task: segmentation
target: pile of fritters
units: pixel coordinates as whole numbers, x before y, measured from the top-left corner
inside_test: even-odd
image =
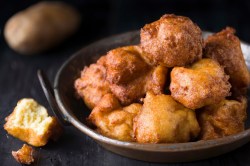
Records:
[[[200,28],[188,18],[171,14],[162,16],[159,20],[144,26],[141,30],[141,41],[139,45],[135,45],[122,47],[111,50],[105,55],[100,58],[96,63],[84,68],[80,77],[75,82],[75,88],[78,94],[92,111],[88,117],[88,121],[93,124],[98,132],[111,138],[126,141],[133,141],[141,143],[173,143],[212,139],[218,138],[238,133],[244,130],[244,124],[247,115],[246,111],[247,107],[246,91],[250,83],[250,75],[245,62],[241,48],[239,39],[234,35],[235,30],[229,27],[217,33],[210,36],[204,40]]]

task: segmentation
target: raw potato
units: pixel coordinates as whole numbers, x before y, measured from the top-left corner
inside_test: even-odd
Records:
[[[36,4],[30,7],[25,10],[18,13],[11,17],[6,24],[4,31],[5,38],[10,47],[19,53],[23,54],[28,55],[39,53],[52,47],[58,44],[75,32],[79,25],[80,21],[80,16],[75,9],[62,2],[48,2],[44,1]]]

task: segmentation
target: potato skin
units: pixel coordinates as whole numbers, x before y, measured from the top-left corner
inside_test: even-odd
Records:
[[[21,54],[28,55],[39,53],[48,49],[58,44],[75,32],[78,27],[80,23],[80,16],[76,10],[64,3],[60,2],[48,2],[44,1],[36,4],[20,12],[11,17],[7,22],[5,26],[4,33],[5,38],[10,47],[17,52]]]

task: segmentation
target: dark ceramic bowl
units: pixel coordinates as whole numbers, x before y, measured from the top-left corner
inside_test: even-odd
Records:
[[[106,149],[118,154],[131,158],[141,160],[155,162],[186,162],[214,157],[233,150],[247,143],[250,139],[250,123],[249,117],[246,125],[246,131],[237,134],[218,139],[185,143],[163,144],[141,144],[137,143],[120,141],[103,136],[92,129],[86,124],[86,118],[90,112],[90,111],[81,100],[75,97],[74,80],[80,76],[80,72],[83,68],[85,66],[96,61],[101,56],[111,49],[121,46],[137,44],[139,43],[139,32],[135,31],[107,38],[94,43],[82,49],[65,62],[57,73],[54,85],[54,93],[43,73],[38,73],[40,81],[47,97],[51,105],[58,117],[65,124],[71,124],[85,134],[89,136]],[[242,48],[248,67],[250,66],[250,48],[248,44],[242,43]],[[208,36],[209,32],[204,32],[204,36]]]

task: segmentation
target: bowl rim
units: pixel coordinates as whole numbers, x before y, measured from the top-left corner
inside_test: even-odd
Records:
[[[67,106],[63,104],[63,99],[59,96],[61,96],[61,92],[59,91],[58,86],[61,74],[64,70],[67,65],[74,59],[79,56],[80,56],[81,52],[89,47],[92,47],[98,43],[113,38],[117,38],[126,35],[132,34],[136,35],[139,31],[137,30],[120,34],[111,36],[95,42],[84,47],[75,53],[63,63],[56,74],[54,82],[54,90],[56,101],[62,114],[64,119],[70,123],[79,130],[96,141],[99,142],[109,144],[120,147],[130,149],[146,151],[155,152],[187,152],[194,151],[217,147],[225,145],[229,145],[232,143],[245,138],[249,143],[250,139],[250,128],[247,129],[237,134],[224,137],[210,140],[201,140],[193,142],[179,143],[163,143],[157,144],[129,142],[121,141],[104,136],[98,133],[97,132],[81,122],[75,115],[68,110]],[[211,32],[203,31],[203,33],[208,35],[213,33]],[[245,42],[240,43],[249,47],[250,45]]]

